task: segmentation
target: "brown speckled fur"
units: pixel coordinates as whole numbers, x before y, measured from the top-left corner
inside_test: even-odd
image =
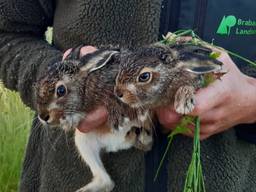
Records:
[[[115,78],[118,71],[120,61],[119,58],[119,53],[117,52],[117,56],[110,57],[111,53],[111,49],[98,49],[95,53],[89,54],[79,59],[79,54],[81,46],[79,46],[70,52],[64,61],[56,63],[52,66],[49,66],[49,70],[39,79],[36,85],[36,93],[37,109],[40,117],[44,112],[51,117],[48,119],[54,119],[53,122],[48,122],[49,127],[43,127],[47,129],[52,129],[57,126],[59,129],[63,128],[67,130],[66,128],[62,127],[66,123],[59,123],[71,113],[74,115],[77,114],[85,114],[85,115],[98,106],[104,106],[107,108],[109,116],[109,121],[104,125],[91,132],[96,132],[100,135],[109,134],[114,129],[118,129],[120,125],[121,127],[125,117],[132,121],[140,122],[138,118],[139,114],[144,112],[142,109],[135,109],[131,108],[127,105],[120,102],[114,94],[114,90]],[[136,132],[137,127],[131,127],[125,138],[129,142],[133,142],[135,138],[134,147],[144,150],[150,150],[152,142],[149,145],[145,143],[145,144],[139,139],[139,133]],[[152,125],[150,120],[137,125],[140,127],[144,127],[140,130],[140,134],[147,134],[148,137],[152,136]],[[56,92],[56,86],[61,81],[66,81],[61,85],[65,85],[67,91],[65,95],[61,97],[57,97]],[[84,115],[78,120],[69,120],[72,125],[71,129],[72,133],[75,127],[84,116]],[[99,66],[110,58],[110,59],[106,65],[96,71],[88,72],[93,68]],[[48,109],[52,104],[56,105],[54,109]],[[84,185],[86,185],[88,181],[85,176],[84,181]],[[91,65],[91,69],[87,67]],[[145,131],[146,127],[149,131]],[[74,58],[75,54],[78,57]],[[109,55],[105,53],[110,53]],[[86,159],[81,159],[82,161]]]

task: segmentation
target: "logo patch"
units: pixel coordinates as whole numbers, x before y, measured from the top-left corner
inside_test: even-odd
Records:
[[[235,16],[231,15],[229,16],[224,16],[218,28],[217,33],[217,34],[224,35],[228,35],[229,37],[231,29],[231,28],[235,26],[237,22],[237,20]]]
[[[238,35],[256,35],[256,21],[254,21],[250,19],[245,20],[245,19],[238,18],[233,15],[228,15],[230,16],[223,16],[223,17],[219,25],[216,33],[223,36],[230,36],[231,34]]]

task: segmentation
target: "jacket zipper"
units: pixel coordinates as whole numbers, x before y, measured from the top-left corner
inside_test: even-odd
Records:
[[[203,35],[205,23],[206,16],[207,6],[208,1],[206,0],[197,0],[195,16],[194,17],[194,26],[193,26],[196,33],[202,38],[203,38]]]
[[[159,37],[161,40],[162,35],[166,35],[167,32],[173,31],[177,30],[178,23],[178,19],[180,12],[180,1],[182,0],[163,0],[162,5],[163,7],[161,13],[161,20]]]

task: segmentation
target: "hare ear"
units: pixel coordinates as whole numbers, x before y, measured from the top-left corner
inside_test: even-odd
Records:
[[[79,44],[81,45],[78,45],[71,49],[71,51],[64,60],[78,60],[80,57],[80,52],[81,48],[85,46],[84,44]]]
[[[198,45],[188,44],[181,44],[176,46],[175,45],[175,50],[176,48],[178,52],[179,51],[180,54],[189,53],[193,53],[198,55],[202,55],[206,56],[207,55],[209,56],[211,54],[212,50],[209,48]]]
[[[200,46],[190,45],[186,46],[182,45],[182,46],[177,48],[177,52],[176,53],[178,54],[177,59],[177,67],[181,67],[186,71],[196,74],[203,74],[208,73],[221,71],[223,63],[217,60],[210,57],[211,52],[213,51],[211,49]]]
[[[181,67],[186,71],[196,74],[203,74],[208,73],[221,71],[223,63],[215,59],[213,59],[208,56],[201,56],[193,54],[190,55],[188,57],[188,55],[184,58],[179,59],[177,65],[177,67]]]
[[[189,65],[184,68],[184,70],[185,70],[192,73],[200,75],[201,74],[211,73],[213,72],[215,73],[221,71],[222,69],[220,65],[212,65],[212,63],[208,63],[207,65],[207,63],[204,65]]]
[[[120,52],[113,50],[99,50],[91,54],[86,55],[82,58],[81,59],[81,63],[86,65],[80,68],[80,72],[84,73],[88,73],[87,74],[97,70],[105,66],[114,56]]]
[[[94,67],[89,70],[89,74],[90,73],[99,69],[103,67],[117,54],[119,53],[116,51],[111,51],[108,53],[103,55],[102,61],[98,62]]]

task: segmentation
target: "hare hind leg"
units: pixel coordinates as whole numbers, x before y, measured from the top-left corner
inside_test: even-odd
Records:
[[[93,177],[92,181],[83,187],[77,190],[76,192],[111,192],[114,187],[114,183],[106,171],[100,157],[100,153],[101,147],[94,133],[82,133],[76,130],[75,137],[75,142],[79,152],[82,158],[86,163],[89,167],[92,173]]]
[[[133,141],[134,144],[133,145],[134,147],[140,150],[147,151],[151,150],[153,143],[153,135],[152,130],[148,130],[142,127],[137,127],[133,126],[129,132],[127,133],[126,138],[128,140]]]

